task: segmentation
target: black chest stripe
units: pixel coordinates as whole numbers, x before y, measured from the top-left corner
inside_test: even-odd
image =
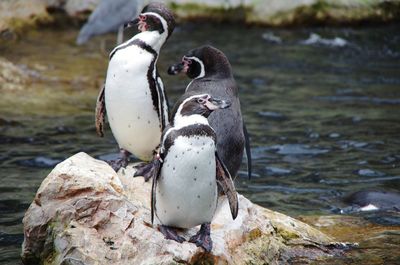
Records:
[[[178,130],[174,130],[169,133],[163,144],[165,149],[164,154],[165,156],[169,149],[172,145],[173,145],[176,138],[180,136],[188,137],[192,137],[203,136],[212,138],[215,143],[216,141],[216,136],[215,132],[209,125],[201,124],[195,124],[193,125],[187,126],[182,128]]]
[[[157,57],[157,53],[151,46],[147,44],[143,41],[139,39],[134,39],[136,40],[131,41],[124,45],[119,46],[110,53],[109,57],[110,61],[111,59],[115,54],[118,51],[126,48],[130,46],[135,45],[143,49]]]

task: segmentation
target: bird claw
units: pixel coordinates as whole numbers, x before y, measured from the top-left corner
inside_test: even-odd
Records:
[[[178,235],[176,231],[172,228],[164,225],[160,225],[159,227],[159,231],[164,235],[166,239],[177,241],[177,242],[182,243],[185,241],[185,238],[182,237]]]
[[[106,162],[112,167],[115,172],[119,172],[118,171],[121,167],[125,167],[124,168],[128,165],[128,159],[122,158],[115,160],[110,160]]]
[[[151,161],[150,163],[143,163],[136,166],[135,167],[136,170],[133,177],[142,176],[144,177],[145,182],[147,182],[150,178],[154,176],[155,172],[154,171],[154,165]]]
[[[213,244],[212,245],[212,240],[210,234],[210,224],[208,223],[206,224],[202,224],[202,225],[199,231],[198,231],[196,235],[192,236],[189,240],[189,242],[194,243],[197,245],[195,246],[201,247],[207,252],[211,252]]]
[[[121,167],[125,167],[124,168],[128,165],[129,159],[129,157],[130,153],[124,149],[121,148],[120,151],[120,158],[119,158],[116,160],[112,160],[106,161],[114,170],[116,173]]]

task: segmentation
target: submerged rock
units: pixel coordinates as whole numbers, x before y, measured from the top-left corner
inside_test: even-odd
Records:
[[[168,264],[206,262],[213,264],[272,264],[292,262],[298,260],[308,263],[333,255],[341,253],[333,239],[304,223],[285,215],[263,208],[252,203],[243,196],[239,196],[239,214],[236,220],[232,220],[227,201],[222,199],[219,205],[219,209],[213,221],[211,234],[214,244],[212,252],[208,254],[191,243],[185,242],[181,244],[174,241],[164,239],[163,235],[150,224],[150,183],[145,183],[142,177],[132,178],[133,170],[129,168],[116,174],[108,164],[93,158],[84,153],[79,153],[57,165],[42,183],[23,220],[24,228],[24,242],[22,248],[22,259],[25,264],[112,264],[116,265],[131,264]],[[198,228],[181,231],[181,235],[187,238],[196,233]]]
[[[22,90],[26,85],[28,79],[28,75],[21,69],[17,66],[11,62],[4,58],[0,57],[0,91],[5,90]]]
[[[366,264],[370,265],[387,264],[398,264],[400,249],[400,231],[398,225],[388,224],[380,224],[369,218],[365,218],[365,214],[356,216],[337,215],[325,216],[308,216],[298,217],[303,221],[310,224],[324,232],[333,236],[342,241],[346,241],[350,240],[358,242],[358,247],[356,246],[350,251],[346,253],[345,257],[339,259],[335,257],[316,263],[320,265],[343,264]],[[380,219],[380,218],[387,215],[381,213],[375,216]],[[398,213],[392,217],[399,220]]]

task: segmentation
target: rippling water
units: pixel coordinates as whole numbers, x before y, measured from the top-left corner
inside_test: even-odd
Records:
[[[172,104],[183,91],[189,81],[183,77],[170,77],[165,74],[168,65],[178,61],[187,50],[206,43],[212,44],[224,51],[230,60],[239,86],[243,113],[251,136],[254,171],[254,179],[246,180],[245,163],[236,181],[239,191],[258,204],[293,216],[332,214],[349,205],[343,202],[343,198],[352,192],[371,189],[400,193],[400,25],[359,28],[314,28],[274,30],[231,25],[190,24],[177,29],[163,51],[159,64]],[[23,239],[21,221],[41,182],[55,164],[81,150],[100,158],[112,157],[118,150],[109,130],[104,139],[96,138],[93,120],[93,110],[98,89],[103,80],[107,63],[107,55],[101,52],[99,42],[93,41],[83,47],[77,47],[73,44],[77,31],[48,29],[21,37],[20,41],[0,45],[0,55],[22,66],[32,76],[26,90],[4,93],[0,100],[0,264],[18,264],[20,247]],[[400,218],[397,212],[384,213],[376,212],[362,215],[369,220],[389,226],[400,226]],[[115,38],[111,35],[105,38],[110,48]]]

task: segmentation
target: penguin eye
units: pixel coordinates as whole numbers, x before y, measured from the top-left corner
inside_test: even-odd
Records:
[[[145,21],[147,18],[147,16],[145,15],[139,15],[139,19],[142,21]]]
[[[185,56],[184,56],[182,60],[185,64],[190,65],[192,62],[192,60],[188,58]]]
[[[197,101],[199,104],[204,104],[205,102],[205,100],[201,98],[198,98]]]

